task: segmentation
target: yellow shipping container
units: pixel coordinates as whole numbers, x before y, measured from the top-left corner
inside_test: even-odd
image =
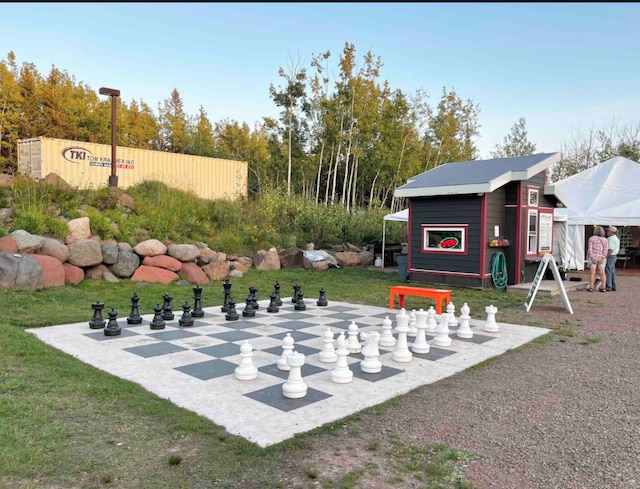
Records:
[[[239,197],[247,198],[248,192],[248,166],[246,162],[124,147],[118,146],[116,154],[116,175],[118,179],[118,187],[125,189],[145,181],[159,181],[171,187],[193,193],[202,198],[214,200],[219,199],[232,200]],[[111,146],[107,145],[43,137],[18,140],[18,171],[36,180],[41,179],[54,172],[75,188],[83,189],[107,187],[111,173]]]

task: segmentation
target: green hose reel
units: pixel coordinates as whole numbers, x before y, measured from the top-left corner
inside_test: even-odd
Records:
[[[494,286],[497,290],[504,291],[507,289],[508,275],[507,273],[506,258],[503,252],[495,252],[492,259],[491,274]]]

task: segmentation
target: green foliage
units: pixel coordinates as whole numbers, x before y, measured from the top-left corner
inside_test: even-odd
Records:
[[[85,210],[90,220],[91,233],[99,236],[103,240],[117,237],[112,227],[111,222],[105,214],[94,208],[90,207]]]
[[[53,237],[51,238],[62,239],[68,234],[68,228],[66,223],[39,209],[30,209],[22,211],[16,212],[13,222],[11,226],[11,230],[23,230],[32,234]]]

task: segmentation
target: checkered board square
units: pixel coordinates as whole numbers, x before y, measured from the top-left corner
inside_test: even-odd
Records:
[[[382,371],[374,374],[361,372],[362,353],[350,354],[346,360],[354,376],[351,382],[341,384],[331,381],[331,370],[336,364],[319,361],[319,354],[324,346],[323,334],[328,328],[336,338],[341,332],[348,336],[347,328],[354,321],[359,332],[382,331],[382,321],[388,316],[395,328],[397,309],[332,301],[325,307],[318,306],[315,300],[305,299],[305,311],[297,311],[291,298],[284,298],[278,312],[268,313],[269,300],[260,300],[254,317],[243,317],[244,304],[237,304],[238,320],[228,321],[220,306],[204,308],[204,317],[194,318],[193,326],[180,326],[181,310],[160,331],[149,328],[154,315],[142,315],[142,324],[127,324],[127,317],[116,318],[121,334],[108,337],[103,330],[89,328],[90,313],[86,322],[28,330],[44,341],[88,364],[137,383],[159,396],[200,414],[225,427],[230,433],[240,435],[262,446],[267,446],[403,394],[421,385],[434,382],[545,334],[549,330],[515,325],[501,325],[498,333],[487,333],[482,330],[483,321],[471,320],[472,339],[457,338],[455,327],[450,329],[451,345],[446,348],[431,346],[428,353],[412,355],[410,362],[393,361],[393,347],[379,347]],[[307,394],[298,400],[283,396],[282,388],[290,373],[278,369],[277,363],[283,352],[283,339],[288,333],[294,338],[294,351],[305,354],[305,362],[301,369],[302,379],[307,386]],[[245,341],[252,345],[252,361],[259,375],[253,380],[238,380],[234,373],[241,360],[240,347]],[[427,342],[432,345],[434,336],[427,333]],[[410,336],[406,340],[410,349],[414,338]]]

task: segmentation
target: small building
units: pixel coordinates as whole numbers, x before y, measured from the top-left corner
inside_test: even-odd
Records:
[[[558,196],[544,194],[546,170],[561,159],[559,153],[542,154],[505,158],[447,163],[411,178],[395,190],[395,197],[408,198],[408,236],[407,277],[408,282],[477,288],[491,288],[498,282],[502,287],[532,281],[543,255],[552,252],[554,209],[558,203]]]

